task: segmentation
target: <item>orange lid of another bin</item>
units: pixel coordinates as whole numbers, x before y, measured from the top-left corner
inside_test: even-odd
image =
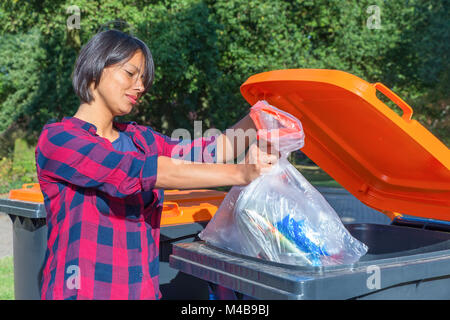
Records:
[[[9,199],[14,200],[26,201],[35,202],[40,202],[42,203],[44,201],[42,193],[40,189],[40,185],[37,183],[26,183],[28,184],[23,184],[21,189],[14,189],[9,191]]]
[[[413,109],[386,87],[380,83],[371,84],[351,74],[336,70],[314,69],[291,69],[267,72],[251,76],[241,87],[241,92],[245,99],[252,105],[259,100],[265,100],[274,106],[292,114],[302,122],[305,134],[305,146],[301,149],[304,153],[345,188],[365,204],[384,213],[396,212],[416,216],[442,220],[450,220],[450,151],[445,145],[417,121],[411,119]],[[402,117],[398,115],[385,104],[376,97],[377,90],[392,100],[403,110]]]
[[[164,195],[163,210],[161,221],[161,226],[181,224],[188,224],[198,222],[207,222],[213,217],[221,203],[226,196],[226,192],[206,189],[197,189],[195,190],[166,190]]]
[[[198,189],[194,190],[165,190],[165,198],[163,204],[163,208],[161,222],[161,226],[180,224],[184,224],[209,221],[214,215],[226,195],[226,192],[204,189]],[[9,195],[9,199],[13,200],[37,202],[43,203],[43,196],[38,183],[24,184],[21,189],[10,190]]]

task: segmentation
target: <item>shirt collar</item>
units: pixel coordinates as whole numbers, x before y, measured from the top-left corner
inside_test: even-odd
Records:
[[[83,129],[95,135],[96,135],[97,129],[95,125],[75,117],[64,117],[62,121],[64,123],[70,123],[76,127]],[[119,122],[113,121],[114,126],[121,131],[127,131],[125,132],[135,131],[137,123],[135,121],[123,122]]]

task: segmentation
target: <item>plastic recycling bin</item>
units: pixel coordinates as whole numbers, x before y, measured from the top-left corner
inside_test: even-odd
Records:
[[[10,191],[9,197],[22,200],[0,199],[0,211],[8,214],[12,221],[13,229],[13,252],[14,274],[14,291],[16,300],[34,300],[40,298],[39,286],[42,273],[42,269],[47,243],[46,211],[43,203],[39,203],[41,197],[40,192],[39,185],[25,184],[22,189]]]
[[[206,190],[166,190],[160,228],[160,288],[162,295],[162,299],[209,299],[209,293],[207,283],[197,278],[179,272],[169,266],[168,259],[173,244],[181,241],[185,242],[194,240],[198,234],[215,213],[226,194],[224,191]],[[16,300],[35,300],[40,299],[40,282],[47,244],[46,212],[43,202],[43,197],[38,184],[26,184],[20,189],[10,191],[9,199],[0,199],[0,211],[8,214],[13,222],[14,291]],[[197,290],[192,290],[193,286]]]
[[[368,245],[370,251],[355,264],[327,267],[300,267],[276,263],[245,256],[211,246],[201,241],[190,243],[175,244],[170,260],[173,267],[211,283],[211,289],[216,299],[277,299],[290,300],[323,299],[450,299],[450,232],[434,231],[394,225],[360,224],[345,225],[351,234]]]
[[[166,190],[165,194],[160,232],[160,290],[162,294],[162,300],[176,300],[183,299],[198,300],[196,299],[204,300],[209,298],[209,288],[207,282],[181,272],[177,269],[173,269],[169,264],[169,256],[172,252],[172,246],[177,243],[198,240],[197,235],[206,225],[215,213],[223,200],[227,193],[213,190],[199,189],[201,190]]]
[[[391,221],[391,225],[372,223],[357,223],[345,225],[351,234],[368,246],[369,252],[354,264],[328,267],[304,267],[281,264],[242,255],[211,246],[202,241],[175,244],[170,260],[171,266],[184,272],[210,282],[212,292],[217,299],[444,299],[450,299],[450,150],[417,121],[412,119],[413,109],[405,102],[381,83],[372,84],[346,72],[320,69],[292,69],[266,72],[252,76],[241,87],[241,93],[251,106],[262,100],[297,117],[302,123],[305,134],[305,144],[302,151],[358,200],[374,210],[374,214],[385,214]],[[377,92],[384,95],[400,108],[402,114],[397,114],[377,97]]]

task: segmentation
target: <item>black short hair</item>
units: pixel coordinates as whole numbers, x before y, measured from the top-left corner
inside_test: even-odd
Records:
[[[150,50],[144,42],[133,36],[117,30],[108,30],[97,33],[82,48],[77,58],[72,76],[72,83],[76,94],[83,103],[91,103],[93,96],[89,88],[92,81],[95,81],[95,87],[97,87],[104,68],[117,63],[128,61],[136,51],[141,50],[145,58],[145,69],[143,73],[144,95],[152,85],[154,78],[154,65],[152,56]]]

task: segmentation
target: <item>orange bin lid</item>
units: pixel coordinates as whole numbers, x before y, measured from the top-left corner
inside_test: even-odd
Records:
[[[199,189],[195,190],[166,190],[164,194],[163,211],[161,221],[161,227],[179,224],[188,224],[196,222],[208,222],[213,217],[226,195],[226,192],[204,189]]]
[[[196,190],[165,190],[161,222],[161,226],[181,224],[187,224],[197,222],[207,222],[212,218],[226,195],[226,192],[204,189]],[[43,196],[38,183],[23,184],[21,189],[10,190],[9,195],[9,199],[14,200],[43,203]]]
[[[21,189],[14,189],[9,191],[9,199],[14,200],[37,202],[43,203],[44,201],[42,193],[40,189],[40,185],[37,183],[26,183],[28,184],[23,184]]]
[[[445,145],[418,122],[411,119],[413,109],[381,83],[371,84],[351,74],[336,70],[314,69],[291,69],[274,71],[257,74],[249,78],[241,87],[241,93],[252,106],[259,100],[265,100],[274,106],[297,117],[302,123],[305,134],[305,146],[301,149],[305,154],[352,194],[365,204],[386,214],[398,213],[434,219],[450,221],[450,151]],[[378,90],[389,98],[403,110],[403,115],[399,116],[375,96]]]

